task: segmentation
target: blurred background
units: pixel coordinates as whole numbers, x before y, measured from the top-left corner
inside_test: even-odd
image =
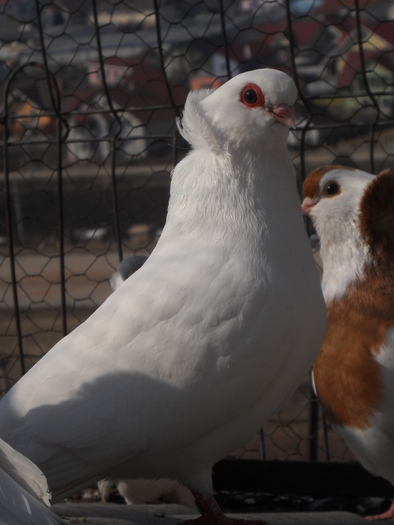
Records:
[[[86,319],[111,294],[109,279],[122,259],[133,254],[150,254],[165,224],[171,169],[189,150],[176,131],[175,118],[181,113],[188,90],[204,87],[217,87],[236,74],[263,66],[283,69],[295,79],[299,92],[296,129],[290,132],[289,148],[296,170],[299,190],[308,171],[320,165],[338,163],[377,173],[394,165],[394,6],[392,0],[30,0],[0,0],[0,173],[0,391],[1,395],[66,333]],[[326,426],[307,377],[296,393],[251,442],[233,455],[256,460],[342,461],[354,459],[342,441]]]

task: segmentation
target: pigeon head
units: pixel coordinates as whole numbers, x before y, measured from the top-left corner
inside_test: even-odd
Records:
[[[394,176],[387,170],[376,176],[357,169],[334,165],[321,167],[311,172],[304,182],[302,208],[304,215],[310,216],[320,238],[322,259],[324,268],[323,279],[323,289],[326,300],[337,299],[343,295],[347,286],[357,278],[364,280],[369,268],[376,270],[383,265],[390,264],[394,257]]]
[[[240,74],[235,77],[216,90],[205,90],[190,93],[186,101],[184,114],[182,120],[178,123],[181,134],[195,148],[208,148],[214,151],[222,151],[224,146],[247,146],[259,147],[258,151],[272,151],[277,145],[286,147],[288,128],[294,126],[294,110],[293,106],[297,95],[297,90],[293,80],[286,73],[272,69],[259,69]]]
[[[353,237],[358,226],[359,205],[366,186],[373,180],[374,176],[370,174],[356,169],[338,165],[331,165],[318,168],[310,173],[305,180],[303,188],[303,199],[302,208],[303,214],[311,217],[321,241],[326,243],[338,239],[345,241],[348,236]]]

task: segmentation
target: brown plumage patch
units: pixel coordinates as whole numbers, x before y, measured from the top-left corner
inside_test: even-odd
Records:
[[[328,165],[317,168],[310,172],[304,182],[303,189],[303,198],[308,197],[312,199],[319,195],[319,186],[321,178],[329,171],[338,169],[354,171],[354,168],[349,167],[340,165]]]
[[[362,235],[365,237],[369,245],[376,264],[383,263],[393,260],[394,254],[394,177],[389,170],[385,170],[378,175],[368,186],[360,204],[360,219],[359,224]]]
[[[383,273],[373,267],[366,271],[366,281],[354,283],[345,296],[338,302],[328,305],[328,320],[326,336],[319,354],[314,365],[314,375],[317,393],[329,422],[333,424],[362,429],[367,427],[372,414],[382,399],[383,388],[380,367],[374,358],[386,340],[386,331],[394,326],[394,260],[391,265],[387,265]]]

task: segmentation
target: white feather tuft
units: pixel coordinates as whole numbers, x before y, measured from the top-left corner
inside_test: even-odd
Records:
[[[200,89],[202,90],[190,92],[186,100],[184,110],[182,117],[177,119],[177,125],[180,133],[185,140],[196,149],[202,149],[207,148],[214,149],[217,144],[214,133],[208,121],[207,116],[201,107],[200,102],[214,92],[214,89]]]

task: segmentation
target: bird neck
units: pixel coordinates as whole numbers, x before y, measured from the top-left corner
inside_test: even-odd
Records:
[[[332,221],[327,221],[323,227],[318,230],[321,241],[321,248],[320,252],[323,264],[323,269],[322,288],[325,301],[329,303],[340,300],[346,292],[349,286],[357,280],[364,280],[365,269],[369,267],[371,263],[371,257],[368,247],[361,237],[358,229],[355,225],[355,220],[341,221],[341,224],[332,225]]]
[[[202,152],[197,150],[192,152],[178,164],[173,173],[171,192],[167,220],[167,226],[172,229],[176,228],[177,232],[205,236],[209,233],[214,236],[216,232],[221,236],[230,235],[232,239],[238,235],[261,237],[265,232],[278,227],[278,223],[282,224],[288,205],[299,208],[300,204],[297,196],[294,169],[287,154],[269,157],[261,155],[235,155],[228,151],[219,155],[206,151]],[[195,228],[196,220],[201,228]]]

